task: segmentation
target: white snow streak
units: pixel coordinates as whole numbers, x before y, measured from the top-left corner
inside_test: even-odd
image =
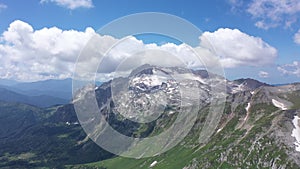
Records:
[[[249,110],[251,105],[250,102],[246,105],[248,106],[245,108],[248,113]]]
[[[282,103],[274,99],[272,99],[272,102],[274,106],[279,108],[283,110],[287,110],[287,107]]]
[[[294,116],[293,123],[295,128],[293,130],[291,136],[294,137],[295,137],[296,141],[295,143],[294,141],[295,147],[296,145],[295,150],[299,152],[300,152],[300,128],[298,124],[298,123],[300,119],[298,116]]]
[[[150,166],[150,167],[154,167],[157,163],[157,161],[155,161],[151,163]]]
[[[249,115],[249,110],[251,106],[250,101],[247,105],[247,107],[245,108],[247,112],[246,117],[245,116],[244,121],[246,121],[248,119]]]
[[[221,131],[222,131],[223,128],[221,128],[217,130],[217,134],[218,133]]]

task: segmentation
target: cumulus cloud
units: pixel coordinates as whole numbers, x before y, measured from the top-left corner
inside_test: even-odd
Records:
[[[257,37],[250,36],[236,29],[221,28],[214,32],[204,32],[200,38],[201,42],[201,46],[203,46],[209,49],[214,50],[221,60],[221,62],[225,68],[229,68],[234,67],[246,65],[249,66],[259,66],[271,64],[277,56],[277,50],[262,40],[261,38]]]
[[[20,80],[28,80],[26,81],[54,78],[63,78],[70,77],[77,57],[81,49],[96,32],[91,28],[88,28],[83,32],[72,30],[62,30],[56,27],[46,28],[38,30],[34,30],[32,26],[20,20],[16,20],[10,24],[9,28],[1,35],[0,52],[0,77],[5,78],[12,78]]]
[[[7,6],[7,5],[0,3],[0,12],[8,7]]]
[[[143,41],[137,39],[134,37],[130,36],[120,40],[119,40],[114,44],[112,48],[106,49],[101,50],[104,55],[99,54],[99,49],[95,50],[92,49],[87,45],[89,49],[81,53],[88,56],[93,55],[97,55],[104,58],[100,61],[95,61],[95,66],[84,66],[79,70],[80,74],[85,74],[89,72],[94,72],[96,71],[101,74],[107,76],[107,74],[115,73],[124,75],[129,74],[131,70],[140,66],[144,64],[148,64],[166,67],[177,66],[185,66],[189,68],[203,68],[208,65],[215,65],[216,61],[214,64],[204,61],[204,57],[202,57],[205,51],[204,49],[202,50],[198,49],[202,54],[199,60],[198,52],[194,49],[185,44],[178,45],[171,43],[167,43],[160,46],[156,44],[144,44]],[[206,56],[209,56],[209,51],[207,51]],[[106,53],[105,50],[109,50]],[[96,41],[100,41],[101,37],[100,39]],[[98,44],[102,43],[96,42]]]
[[[56,27],[44,28],[36,30],[29,24],[19,20],[12,22],[6,31],[1,34],[0,41],[0,78],[14,79],[24,81],[31,81],[49,79],[60,79],[72,77],[77,62],[75,74],[80,74],[81,77],[95,77],[95,75],[103,80],[111,77],[115,75],[126,75],[133,69],[143,64],[150,64],[164,66],[180,66],[184,65],[190,68],[206,68],[212,72],[216,70],[220,70],[221,65],[215,64],[220,61],[224,67],[251,66],[265,65],[271,63],[276,56],[277,51],[259,38],[250,36],[237,30],[225,29],[220,29],[215,32],[206,32],[200,37],[201,43],[198,47],[193,48],[186,44],[177,45],[172,43],[167,43],[162,45],[152,44],[146,44],[132,36],[126,37],[123,39],[117,39],[111,36],[97,34],[92,28],[86,28],[85,31],[67,30],[62,30]],[[212,52],[212,50],[216,50],[216,54]],[[81,57],[77,60],[79,53]],[[210,43],[214,44],[211,47]]]
[[[93,7],[93,3],[92,0],[41,0],[40,3],[46,3],[51,2],[56,4],[62,7],[65,7],[69,9],[73,10],[77,8],[91,8]]]
[[[285,26],[283,27],[290,27],[293,23],[297,21],[298,18],[296,14],[300,13],[300,1],[298,0],[254,0],[249,3],[248,6],[247,12],[251,14],[256,20],[256,21],[255,25],[259,28],[266,29],[277,27],[283,25]]]
[[[59,79],[73,77],[75,63],[77,62],[76,71],[83,76],[90,77],[96,75],[92,73],[98,72],[103,78],[110,77],[112,73],[116,70],[121,74],[133,68],[145,63],[164,66],[178,66],[184,64],[191,68],[200,66],[203,64],[194,53],[195,50],[184,44],[178,45],[169,43],[159,46],[155,44],[145,44],[140,40],[138,40],[134,37],[129,37],[122,39],[115,39],[114,37],[97,34],[91,27],[82,32],[74,30],[62,30],[56,27],[44,28],[36,30],[29,24],[19,20],[15,20],[10,25],[0,38],[0,78],[7,78],[25,81],[31,81],[47,79]],[[81,56],[79,60],[76,59],[81,52]],[[103,57],[100,64],[99,57]]]
[[[298,61],[294,61],[293,63],[289,64],[282,65],[277,67],[278,71],[280,71],[282,74],[287,75],[294,75],[298,77],[300,77],[300,62]]]
[[[269,77],[269,73],[264,71],[261,71],[258,73],[259,77],[264,78],[268,78]]]

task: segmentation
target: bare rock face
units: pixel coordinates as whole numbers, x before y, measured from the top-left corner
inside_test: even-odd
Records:
[[[289,158],[293,160],[299,167],[300,165],[300,152],[296,150],[296,144],[295,146],[296,139],[292,135],[293,130],[295,127],[293,123],[293,120],[296,115],[299,114],[299,111],[293,110],[289,110],[277,117],[277,122],[273,129],[272,130],[273,132],[269,136],[277,140],[277,144],[284,144],[286,147],[286,152]]]
[[[226,167],[233,168],[250,168],[255,166],[257,168],[296,168],[300,166],[300,152],[296,150],[297,139],[291,134],[295,128],[295,116],[299,115],[300,85],[296,84],[276,87],[251,79],[241,79],[233,81],[229,81],[219,76],[210,74],[206,71],[202,70],[189,70],[184,68],[172,67],[167,68],[144,65],[131,73],[128,77],[118,78],[104,84],[96,89],[96,94],[99,106],[105,105],[111,107],[103,109],[106,114],[113,113],[117,113],[124,118],[118,121],[111,120],[112,123],[124,124],[123,119],[129,119],[129,121],[140,121],[139,116],[146,117],[150,119],[142,119],[147,124],[154,119],[158,119],[149,125],[146,133],[141,133],[145,137],[154,133],[158,130],[162,130],[166,128],[167,121],[173,117],[172,114],[178,113],[181,107],[180,103],[184,98],[180,92],[188,88],[195,91],[184,97],[191,99],[197,93],[202,107],[199,111],[199,115],[190,133],[181,145],[188,148],[193,147],[192,153],[186,157],[190,160],[181,168],[186,169]],[[220,121],[217,128],[213,131],[212,135],[205,144],[197,142],[199,136],[205,126],[205,121],[208,117],[206,112],[209,108],[210,98],[213,84],[225,83],[226,90],[220,90],[219,94],[226,95],[226,105]],[[138,128],[139,126],[130,122],[126,122],[127,126]],[[126,135],[135,134],[134,130]],[[121,130],[129,131],[129,127]],[[155,166],[161,165],[159,161]],[[209,159],[215,159],[210,162]]]

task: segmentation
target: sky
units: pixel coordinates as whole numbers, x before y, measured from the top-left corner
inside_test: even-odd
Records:
[[[271,84],[279,84],[295,82],[300,82],[300,0],[249,0],[245,1],[239,0],[181,0],[29,0],[22,2],[15,0],[0,0],[0,78],[22,81],[35,81],[49,79],[62,79],[72,77],[77,57],[88,42],[96,34],[97,30],[116,19],[131,14],[143,12],[160,12],[175,15],[190,22],[203,32],[198,38],[201,42],[194,49],[206,54],[204,49],[213,49],[224,69],[226,78],[231,80],[241,78],[253,78]],[[155,36],[133,36],[125,40],[126,44],[116,47],[104,65],[105,74],[102,78],[109,78],[113,69],[117,67],[121,59],[125,58],[136,49],[166,50],[175,55],[180,55],[184,60],[189,61],[189,54],[186,46],[173,39],[164,38]],[[119,42],[119,38],[100,35],[98,41],[105,47]],[[95,63],[93,58],[87,58],[85,62],[86,68]],[[192,67],[197,67],[199,63],[189,62]],[[209,41],[213,47],[205,44]],[[160,59],[152,58],[161,63]],[[164,59],[165,63],[170,60]]]

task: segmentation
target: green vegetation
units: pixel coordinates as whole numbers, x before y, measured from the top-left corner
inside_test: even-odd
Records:
[[[207,144],[199,145],[196,141],[198,135],[192,134],[190,133],[183,142],[167,152],[155,157],[140,159],[131,159],[122,157],[118,157],[98,162],[81,165],[69,166],[69,168],[95,168],[100,167],[110,169],[120,169],[118,168],[135,169],[139,168],[144,169],[148,169],[151,164],[155,161],[159,162],[152,168],[159,169],[181,169],[187,166],[199,168],[264,168],[268,168],[272,165],[279,166],[286,168],[298,168],[287,156],[285,147],[277,143],[274,138],[270,137],[269,132],[272,125],[272,121],[280,112],[277,108],[269,104],[260,104],[252,105],[251,112],[252,120],[248,122],[251,123],[253,127],[249,129],[236,129],[239,123],[240,114],[245,115],[244,109],[245,105],[244,104],[237,107],[235,115],[219,133],[215,133]],[[192,130],[193,134],[197,131],[200,132],[201,124],[196,124]],[[203,117],[199,116],[196,123],[201,123]],[[257,116],[257,118],[252,116]],[[227,104],[228,111],[229,109]]]
[[[300,90],[296,91],[295,91],[288,93],[286,98],[291,102],[293,103],[292,109],[300,109]]]
[[[81,126],[75,123],[76,115],[72,104],[45,109],[41,109],[22,104],[16,104],[0,103],[0,121],[2,128],[0,128],[0,168],[66,168],[79,169],[83,168],[100,169],[148,169],[153,162],[157,160],[157,164],[152,168],[159,169],[181,169],[185,167],[196,168],[222,168],[226,169],[235,168],[270,168],[271,166],[287,168],[299,168],[287,154],[289,148],[277,139],[273,131],[280,129],[281,125],[277,124],[278,120],[284,121],[283,116],[283,112],[288,113],[277,108],[270,103],[262,102],[256,103],[255,99],[265,99],[261,91],[252,98],[251,106],[248,114],[245,109],[247,103],[237,100],[238,105],[231,105],[231,103],[227,102],[220,122],[217,127],[218,131],[211,131],[212,135],[208,141],[204,143],[199,143],[199,137],[204,125],[209,112],[209,106],[205,107],[198,112],[198,116],[192,129],[182,142],[170,150],[154,157],[149,158],[133,159],[121,157],[117,157],[110,153],[104,150],[88,139]],[[125,119],[121,116],[108,112],[107,120],[113,128],[124,135],[141,138],[160,134],[170,127],[176,119],[179,113],[169,114],[167,111],[154,122],[141,124]],[[294,109],[300,109],[300,91],[279,96],[288,100],[294,104]]]
[[[1,126],[0,133],[0,168],[33,168],[38,167],[59,168],[63,168],[65,164],[73,164],[84,163],[106,159],[112,157],[113,155],[103,150],[90,140],[79,145],[78,142],[83,140],[86,136],[80,125],[71,123],[73,124],[68,125],[63,121],[60,122],[53,119],[54,113],[62,113],[60,112],[55,112],[56,108],[44,110],[23,104],[5,103],[0,102],[0,122]]]

